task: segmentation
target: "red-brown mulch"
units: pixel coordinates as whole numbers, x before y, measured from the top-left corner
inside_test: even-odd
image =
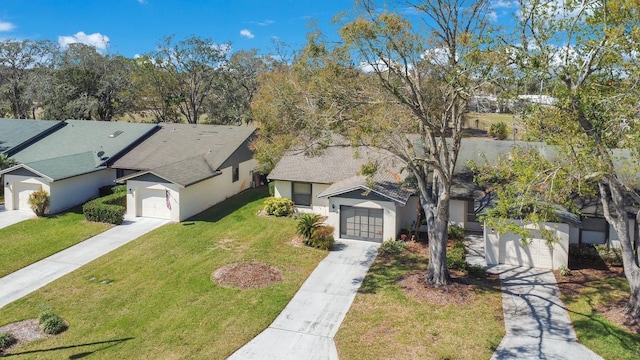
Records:
[[[220,268],[213,273],[212,277],[216,283],[222,286],[244,289],[256,289],[265,287],[277,282],[282,281],[282,270],[266,264],[257,262],[251,262],[249,263],[233,263]]]

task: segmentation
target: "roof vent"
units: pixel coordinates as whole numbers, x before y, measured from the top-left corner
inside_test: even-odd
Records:
[[[110,138],[114,138],[118,136],[124,132],[120,130],[118,130],[108,136]]]

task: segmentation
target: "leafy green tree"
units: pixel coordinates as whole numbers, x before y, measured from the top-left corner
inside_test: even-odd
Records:
[[[8,116],[21,119],[30,118],[35,118],[35,103],[34,91],[40,78],[40,72],[43,67],[47,67],[51,59],[51,43],[44,41],[34,41],[26,40],[20,41],[8,39],[0,42],[0,100],[7,104]]]
[[[213,92],[217,83],[221,80],[221,74],[228,61],[228,54],[230,50],[230,44],[217,44],[210,39],[193,36],[176,42],[173,35],[163,38],[156,51],[146,55],[148,68],[146,73],[153,76],[154,96],[158,96],[156,103],[165,101],[165,111],[175,104],[188,123],[194,124],[199,122],[200,118],[204,112],[204,107],[208,98]]]
[[[251,103],[258,87],[258,75],[270,70],[274,61],[270,56],[258,55],[257,50],[239,51],[231,55],[228,62],[221,71],[220,76],[215,85],[215,89],[207,99],[207,108],[208,122],[218,124],[230,124],[234,125],[249,124],[254,120],[251,111]]]
[[[51,119],[80,119],[110,121],[117,115],[121,115],[132,108],[133,96],[131,78],[133,61],[120,56],[103,55],[96,51],[95,47],[78,43],[72,43],[55,58],[55,69],[42,85],[41,93],[43,98],[42,105],[45,117]]]
[[[572,196],[583,197],[591,194],[599,199],[607,222],[615,229],[620,240],[625,275],[630,285],[631,292],[626,312],[633,321],[638,321],[640,314],[640,269],[633,237],[629,229],[629,213],[636,214],[636,224],[640,223],[640,197],[637,191],[639,128],[638,105],[640,101],[639,81],[640,69],[637,59],[640,40],[640,3],[636,0],[593,1],[587,2],[547,2],[536,0],[522,0],[516,39],[508,39],[510,57],[518,71],[519,81],[525,83],[537,78],[548,84],[547,91],[557,100],[553,106],[530,105],[523,115],[530,137],[556,145],[557,161],[508,163],[508,168],[499,170],[520,185],[504,187],[500,208],[520,204],[520,199],[528,199],[529,212],[542,215],[534,221],[542,221],[548,218],[544,211],[555,204],[561,204]],[[563,204],[571,207],[570,201]]]

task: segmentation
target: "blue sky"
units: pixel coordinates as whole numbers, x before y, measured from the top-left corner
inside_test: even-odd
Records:
[[[309,22],[314,19],[329,38],[337,38],[336,27],[331,24],[332,17],[340,11],[351,9],[354,0],[327,0],[321,1],[299,0],[196,0],[187,1],[170,0],[0,0],[0,40],[10,39],[21,40],[51,40],[64,44],[71,42],[89,43],[99,48],[109,45],[101,51],[130,57],[152,51],[163,36],[175,34],[179,40],[193,35],[205,38],[210,38],[219,43],[231,42],[233,50],[256,48],[267,54],[273,47],[273,38],[278,39],[298,49],[304,44]]]
[[[183,39],[192,35],[211,39],[218,43],[232,42],[232,51],[255,48],[264,53],[273,53],[273,39],[277,39],[297,49],[304,45],[309,23],[314,20],[329,40],[338,38],[332,19],[339,12],[352,9],[354,0],[154,0],[0,0],[0,40],[10,39],[19,40],[52,40],[64,45],[74,41],[94,45],[103,53],[119,54],[128,57],[152,51],[163,36],[175,34],[177,39]],[[493,0],[494,21],[498,22],[514,9],[515,0]]]

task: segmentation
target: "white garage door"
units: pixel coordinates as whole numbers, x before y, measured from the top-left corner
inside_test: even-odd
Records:
[[[366,240],[367,241],[382,242],[383,238],[383,210],[379,209],[375,209],[345,206],[340,206],[340,237],[346,239]]]
[[[14,195],[17,200],[14,204],[17,204],[17,210],[31,210],[31,207],[29,203],[29,197],[33,192],[41,190],[41,185],[32,183],[14,183]]]
[[[529,244],[524,247],[519,239],[515,239],[506,241],[505,248],[505,264],[510,265],[551,269],[553,268],[553,258],[551,250],[547,244],[546,240],[540,239],[535,239]]]
[[[145,217],[166,219],[170,219],[171,213],[171,203],[170,196],[168,202],[167,197],[165,190],[147,189],[141,189],[138,194],[140,201],[140,207],[141,209],[140,216]]]

